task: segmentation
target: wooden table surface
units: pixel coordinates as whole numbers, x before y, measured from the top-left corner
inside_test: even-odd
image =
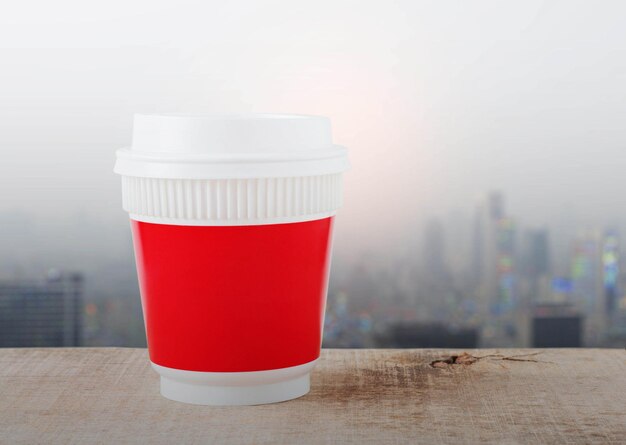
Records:
[[[93,443],[121,444],[138,442],[151,444],[216,443],[236,444],[367,443],[385,444],[404,443],[626,443],[626,351],[590,349],[514,350],[470,350],[468,355],[460,355],[463,351],[437,350],[324,350],[312,378],[312,391],[302,398],[277,404],[245,407],[204,407],[173,402],[159,396],[158,375],[150,369],[146,350],[118,348],[69,348],[65,349],[0,349],[0,443],[82,444]]]

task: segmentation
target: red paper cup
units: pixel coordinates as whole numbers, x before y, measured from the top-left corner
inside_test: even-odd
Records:
[[[272,403],[299,397],[310,391],[310,373],[320,355],[334,216],[341,203],[342,172],[348,167],[345,149],[331,144],[329,121],[320,117],[260,115],[240,116],[137,115],[132,148],[118,151],[115,171],[122,175],[123,207],[129,212],[150,357],[154,369],[160,374],[162,396],[187,403],[221,405]]]

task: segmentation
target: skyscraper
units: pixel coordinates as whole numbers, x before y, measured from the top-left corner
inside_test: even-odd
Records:
[[[605,302],[604,303],[606,314],[610,321],[616,312],[617,308],[617,303],[619,296],[619,270],[620,272],[619,262],[620,258],[619,253],[619,238],[617,232],[613,230],[607,230],[604,234],[602,242],[602,268],[604,295]]]
[[[525,242],[526,248],[526,254],[527,270],[529,274],[534,277],[539,277],[549,275],[550,271],[550,259],[549,238],[548,231],[544,229],[531,229],[526,232]]]
[[[516,228],[515,221],[506,215],[503,195],[498,192],[492,192],[485,199],[480,201],[476,208],[476,214],[473,247],[474,248],[472,269],[476,275],[474,277],[477,283],[475,292],[478,309],[482,317],[485,330],[482,337],[485,346],[490,346],[491,339],[495,339],[501,344],[505,341],[507,345],[513,346],[517,345],[517,322],[514,318],[514,309],[516,302],[516,284],[514,272]]]
[[[529,309],[534,302],[548,300],[551,292],[552,273],[549,240],[549,232],[545,229],[530,229],[525,231],[521,244],[522,248],[520,263],[518,269],[518,276],[523,285],[523,290],[520,291],[521,297],[524,301],[523,307]]]
[[[82,345],[83,284],[84,280],[81,273],[62,273],[51,269],[45,280],[41,281],[0,282],[0,347],[45,347],[78,346]]]
[[[586,317],[584,336],[585,342],[588,346],[595,346],[600,345],[607,326],[607,309],[605,301],[605,267],[603,263],[603,254],[605,247],[604,234],[598,230],[580,232],[573,245],[571,267],[572,289],[572,300]],[[610,252],[612,250],[607,246]]]
[[[515,248],[515,226],[514,221],[510,218],[503,217],[495,222],[496,250],[496,265],[497,291],[495,300],[492,306],[492,310],[499,314],[505,313],[511,311],[515,303],[515,277],[513,273]]]

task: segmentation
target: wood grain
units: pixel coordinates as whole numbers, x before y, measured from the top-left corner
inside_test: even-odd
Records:
[[[182,404],[161,398],[158,391],[158,376],[149,368],[147,352],[141,349],[108,348],[78,349],[0,349],[0,444],[33,443],[49,444],[120,443],[180,444],[184,443],[327,444],[360,443],[392,444],[401,443],[626,443],[626,350],[482,350],[466,351],[479,360],[449,359],[463,351],[423,350],[325,350],[312,378],[312,390],[306,397],[284,403],[250,407],[205,407]],[[444,360],[433,367],[431,362]]]

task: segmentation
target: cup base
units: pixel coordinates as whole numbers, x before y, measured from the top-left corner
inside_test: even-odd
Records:
[[[289,381],[271,384],[237,387],[203,386],[183,383],[163,377],[161,377],[161,395],[171,400],[185,403],[201,405],[216,405],[220,406],[233,405],[255,405],[282,402],[300,397],[308,393],[310,389],[310,375],[306,375]]]
[[[305,364],[293,367],[271,370],[247,372],[200,372],[174,369],[165,367],[152,363],[152,367],[160,374],[160,383],[161,395],[168,399],[189,404],[222,406],[231,405],[255,405],[282,402],[300,397],[308,393],[310,389],[310,373],[317,360]]]

